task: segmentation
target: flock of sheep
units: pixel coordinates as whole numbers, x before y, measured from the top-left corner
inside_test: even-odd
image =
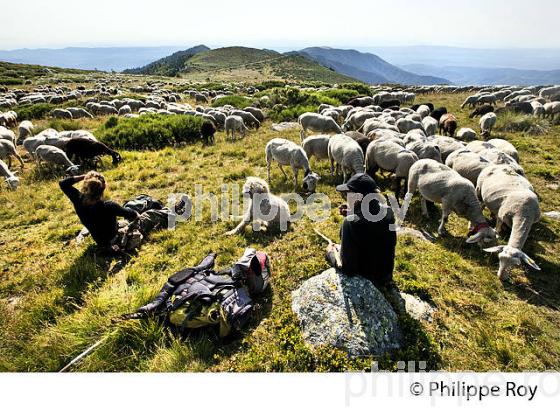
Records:
[[[441,91],[438,87],[418,87],[413,90],[381,90],[374,95],[353,98],[344,106],[321,105],[317,112],[308,112],[299,117],[301,144],[282,138],[274,138],[265,145],[268,182],[251,176],[244,187],[249,191],[270,194],[270,203],[281,209],[288,209],[281,199],[270,193],[271,166],[275,161],[286,178],[285,165],[292,169],[294,190],[299,189],[299,170],[303,172],[301,188],[308,192],[315,192],[320,176],[311,169],[310,159],[329,160],[331,174],[342,171],[344,182],[355,173],[366,172],[373,176],[380,170],[394,175],[394,190],[397,198],[404,197],[409,200],[416,191],[420,191],[422,214],[428,215],[428,202],[442,204],[442,214],[438,232],[443,235],[448,217],[453,211],[469,220],[468,243],[477,243],[487,251],[499,252],[499,278],[506,279],[511,267],[524,263],[538,270],[534,261],[522,251],[533,224],[540,219],[539,201],[520,164],[517,149],[506,140],[490,137],[500,111],[508,111],[553,117],[560,112],[560,87],[498,87],[482,88],[465,100],[461,107],[474,107],[471,117],[480,116],[480,133],[484,140],[477,139],[477,132],[470,128],[459,128],[457,118],[444,107],[435,107],[430,103],[402,106],[413,103],[417,94],[426,94]],[[131,117],[147,114],[199,116],[206,120],[200,132],[211,142],[217,129],[224,129],[227,138],[234,140],[252,128],[258,130],[265,117],[265,112],[256,106],[239,109],[228,105],[213,107],[182,103],[180,94],[151,86],[140,91],[151,93],[145,101],[127,97],[117,98],[115,89],[102,84],[93,89],[44,88],[32,92],[10,91],[0,95],[0,107],[7,108],[40,102],[60,103],[86,96],[90,97],[83,107],[55,108],[51,113],[52,117],[65,119],[92,118],[97,115],[115,115]],[[17,114],[10,110],[0,114],[0,173],[12,189],[17,189],[20,180],[12,170],[12,156],[25,166],[16,148],[20,143],[26,152],[40,164],[45,162],[63,167],[68,173],[77,174],[82,164],[103,155],[111,156],[115,165],[122,159],[118,153],[97,140],[93,134],[85,130],[59,132],[50,128],[35,134],[31,121],[17,121]],[[225,95],[210,91],[202,92],[192,90],[184,92],[197,103],[204,104]],[[501,233],[505,224],[512,229],[507,245],[489,247],[496,239],[496,230]],[[495,231],[483,215],[483,207],[488,208],[497,221]],[[239,232],[252,218],[248,214],[230,234]],[[494,109],[498,101],[504,101],[504,107]],[[258,100],[266,104],[266,96]],[[17,128],[18,136],[11,129]]]

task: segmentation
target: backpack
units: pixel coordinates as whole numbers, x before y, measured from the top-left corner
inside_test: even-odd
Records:
[[[228,335],[233,331],[240,331],[248,324],[252,316],[254,305],[252,297],[261,293],[268,287],[271,274],[270,261],[266,253],[247,248],[241,258],[230,268],[217,272],[213,269],[216,253],[210,253],[198,266],[186,268],[172,275],[155,298],[131,315],[125,315],[125,319],[130,318],[156,317],[161,318],[168,324],[182,333],[186,330],[210,326],[217,327],[222,338]]]

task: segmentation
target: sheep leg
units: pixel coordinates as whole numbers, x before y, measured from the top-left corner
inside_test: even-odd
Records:
[[[330,170],[331,176],[334,176],[334,161],[332,157],[330,159]]]
[[[429,216],[428,213],[427,205],[426,200],[424,197],[422,197],[421,202],[421,207],[422,215],[427,218]]]
[[[281,171],[284,176],[285,179],[288,179],[288,177],[286,173],[282,167],[283,166],[279,163],[278,165]]]
[[[271,162],[269,161],[267,161],[267,177],[269,184],[270,182],[270,176],[271,166]]]
[[[294,175],[293,179],[294,185],[294,191],[296,191],[298,187],[298,169],[294,167],[292,167],[293,175]]]
[[[24,167],[24,163],[21,157],[22,156],[20,156],[16,153],[15,155],[16,159],[20,162],[22,170]]]
[[[442,237],[445,233],[445,225],[451,212],[451,208],[447,202],[448,201],[442,201],[442,214],[440,224],[438,228],[438,234]]]

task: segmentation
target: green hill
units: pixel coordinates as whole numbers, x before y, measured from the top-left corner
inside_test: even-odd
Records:
[[[354,78],[340,74],[314,61],[302,56],[290,54],[282,54],[272,50],[241,47],[227,47],[211,50],[204,46],[199,46],[192,49],[179,52],[151,63],[144,67],[130,70],[125,70],[124,73],[135,74],[174,76],[178,75],[184,78],[195,80],[204,80],[211,77],[214,81],[225,80],[242,81],[251,80],[284,79],[303,81],[319,81],[331,83],[356,81]]]
[[[13,86],[22,85],[31,80],[42,77],[65,74],[75,75],[76,74],[84,74],[93,73],[93,71],[88,71],[84,70],[42,66],[38,65],[33,65],[12,63],[0,61],[0,86]]]

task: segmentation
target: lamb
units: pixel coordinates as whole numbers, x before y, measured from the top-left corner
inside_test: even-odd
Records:
[[[478,137],[477,136],[476,132],[470,128],[468,128],[462,127],[457,133],[457,138],[464,141],[474,140]]]
[[[331,136],[325,135],[313,135],[315,136],[310,136],[304,139],[302,143],[302,147],[306,154],[309,160],[314,156],[319,160],[322,159],[328,159],[328,144]]]
[[[15,190],[16,190],[19,184],[19,178],[14,174],[16,173],[11,172],[7,165],[6,166],[5,162],[0,159],[0,175],[4,177],[10,189]]]
[[[19,136],[18,137],[18,142],[22,142],[25,138],[33,136],[33,130],[34,126],[31,121],[27,120],[24,120],[19,124],[18,129]]]
[[[453,211],[469,220],[474,234],[467,238],[467,243],[486,243],[495,241],[496,233],[488,224],[482,213],[482,208],[476,196],[474,184],[447,166],[430,159],[422,159],[413,164],[409,171],[408,190],[405,199],[410,200],[414,192],[418,189],[422,197],[421,203],[423,216],[428,216],[426,200],[442,204],[442,215],[438,231],[441,236],[445,234],[444,228],[450,214]]]
[[[482,116],[490,112],[494,112],[494,106],[490,104],[483,104],[483,105],[476,108],[470,113],[469,118],[473,118],[478,116]]]
[[[497,120],[497,115],[493,112],[489,112],[481,117],[479,122],[481,130],[481,134],[483,138],[489,137],[491,133],[491,131],[495,124]]]
[[[9,129],[3,126],[0,126],[0,139],[8,140],[14,144],[16,143],[15,137],[15,133]]]
[[[368,146],[365,158],[365,170],[370,176],[374,177],[378,169],[393,172],[395,177],[394,185],[395,195],[398,199],[401,192],[401,180],[405,181],[405,186],[407,185],[408,175],[410,167],[418,160],[418,156],[413,151],[406,149],[392,141],[375,140]]]
[[[333,118],[314,113],[304,113],[298,117],[298,122],[302,128],[300,135],[302,142],[305,137],[308,130],[315,132],[324,133],[335,133],[339,134],[342,133],[342,129],[336,122]]]
[[[455,151],[465,148],[465,144],[451,137],[439,136],[430,141],[434,142],[440,149],[441,156],[442,158],[442,162],[445,161],[450,154]]]
[[[237,131],[241,133],[244,138],[248,129],[245,125],[242,117],[234,115],[231,115],[227,117],[226,116],[225,125],[226,139],[231,132],[231,137],[232,141],[235,140],[235,132]]]
[[[52,164],[64,166],[67,173],[69,173],[76,176],[79,172],[79,167],[71,162],[64,151],[56,147],[49,145],[41,145],[36,148],[35,153],[36,159],[40,167],[42,161]]]
[[[227,232],[226,235],[234,235],[242,232],[249,223],[252,223],[253,230],[257,231],[271,229],[283,231],[287,231],[290,218],[290,211],[288,205],[285,200],[271,193],[268,183],[261,178],[253,177],[248,177],[243,187],[243,194],[248,196],[251,201],[240,223],[233,229]]]
[[[86,161],[100,156],[107,155],[111,155],[113,165],[118,164],[122,159],[121,155],[104,144],[98,141],[94,141],[85,137],[78,137],[74,138],[70,138],[66,144],[65,151],[70,158],[83,164]]]
[[[540,218],[540,208],[538,199],[532,186],[527,179],[519,175],[509,165],[494,165],[484,169],[479,176],[476,191],[478,196],[484,204],[496,218],[496,230],[500,232],[504,224],[512,229],[507,245],[501,245],[485,249],[488,252],[499,252],[499,262],[498,277],[504,281],[508,278],[512,267],[523,262],[535,269],[540,270],[537,264],[526,254],[522,250],[528,237],[532,227]]]
[[[442,132],[446,135],[453,137],[455,133],[457,126],[457,121],[455,116],[451,114],[447,113],[449,114],[445,114],[440,118],[439,127],[439,132],[441,136]]]
[[[269,183],[270,181],[270,170],[272,162],[276,161],[285,178],[288,178],[282,166],[287,165],[291,166],[293,174],[294,190],[298,188],[298,179],[299,169],[304,169],[304,177],[302,186],[305,191],[313,193],[315,191],[317,182],[320,178],[317,174],[311,171],[306,153],[302,147],[291,141],[280,138],[274,138],[268,142],[265,148],[265,153],[267,165],[267,175]]]
[[[477,153],[472,152],[467,149],[463,149],[452,152],[445,161],[445,165],[456,171],[463,177],[469,180],[475,187],[479,175],[483,169],[493,164],[489,160]]]
[[[343,181],[346,182],[348,177],[352,176],[353,174],[363,172],[364,170],[364,155],[360,145],[349,136],[342,134],[337,134],[330,138],[328,146],[328,155],[331,166],[331,175],[334,175],[334,162],[342,167],[343,177]]]
[[[430,116],[423,117],[422,124],[427,136],[431,136],[436,134],[438,127],[439,121],[434,118]]]
[[[22,168],[24,168],[24,163],[22,159],[17,152],[15,145],[10,140],[6,139],[0,139],[0,159],[8,158],[8,167],[12,168],[11,167],[11,157],[14,156],[20,163]]]

